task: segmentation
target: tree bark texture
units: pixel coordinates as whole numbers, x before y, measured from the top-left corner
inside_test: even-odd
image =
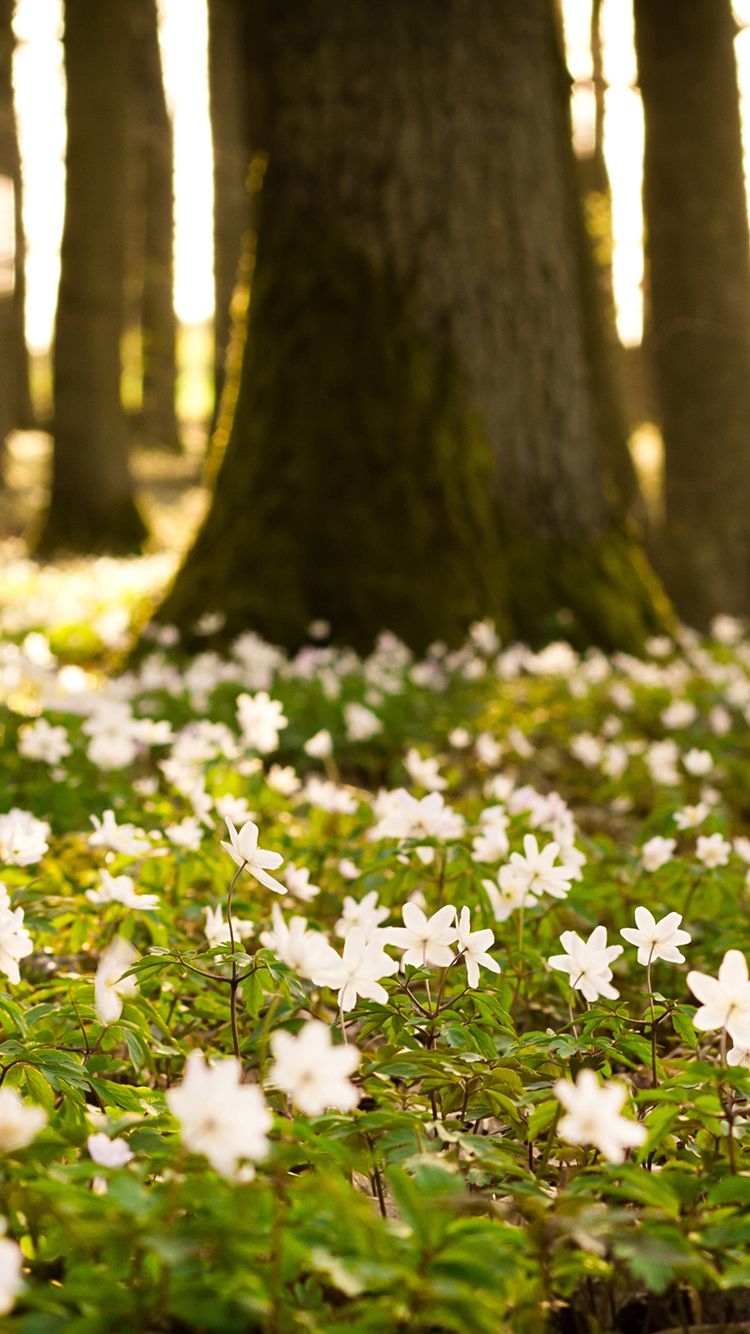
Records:
[[[54,345],[54,442],[52,489],[49,509],[39,543],[39,550],[129,550],[137,547],[145,531],[136,506],[129,465],[126,423],[120,396],[120,341],[123,325],[124,281],[124,234],[127,202],[126,159],[130,51],[129,0],[112,0],[92,6],[87,0],[66,0],[64,42],[67,85],[67,118],[66,193],[59,293]]]
[[[218,422],[233,321],[231,309],[243,247],[243,238],[249,225],[247,184],[251,157],[250,110],[247,40],[250,10],[243,0],[208,0],[209,76],[213,153],[215,314],[214,319],[214,377],[215,391],[214,426]]]
[[[363,647],[386,626],[419,649],[436,636],[456,641],[474,616],[494,613],[506,630],[538,639],[559,632],[633,646],[660,619],[648,573],[620,522],[617,480],[625,439],[603,439],[613,421],[569,137],[567,84],[550,0],[448,0],[428,7],[418,0],[352,1],[343,7],[328,0],[290,0],[290,4],[260,6],[249,45],[254,86],[267,79],[255,119],[258,143],[267,156],[247,338],[232,434],[217,481],[213,507],[162,614],[186,626],[204,609],[223,609],[231,633],[249,624],[287,645],[301,641],[311,616],[327,617],[337,637]]]
[[[129,0],[133,35],[133,114],[131,118],[131,144],[133,180],[131,226],[134,236],[134,277],[138,288],[142,357],[142,403],[138,435],[142,444],[176,451],[181,448],[176,412],[176,352],[177,326],[174,308],[173,209],[173,132],[164,92],[155,0]]]
[[[679,610],[689,622],[703,628],[716,612],[750,613],[750,262],[731,6],[728,0],[684,0],[677,8],[667,0],[636,0],[636,40],[646,128],[644,193],[651,306],[649,335],[665,449],[665,526],[660,547],[664,576]]]
[[[0,450],[10,430],[33,425],[33,418],[29,386],[28,359],[24,333],[24,243],[21,208],[21,176],[12,82],[12,68],[14,41],[12,26],[14,0],[0,0],[0,176],[3,181],[3,203],[12,202],[12,213],[3,222],[12,226],[14,259],[4,264],[0,280]]]

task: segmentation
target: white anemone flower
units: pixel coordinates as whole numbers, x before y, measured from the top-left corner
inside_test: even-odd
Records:
[[[359,1101],[360,1094],[349,1078],[360,1063],[360,1053],[354,1045],[333,1045],[329,1026],[317,1020],[309,1020],[295,1037],[281,1030],[272,1034],[270,1041],[274,1061],[269,1073],[269,1082],[287,1093],[299,1110],[310,1115],[317,1115],[328,1109],[351,1111]]]
[[[726,1029],[734,1044],[742,1048],[750,1048],[750,981],[746,959],[739,950],[731,949],[725,953],[716,978],[694,970],[687,974],[687,983],[694,995],[701,1003],[693,1019],[694,1026],[700,1031]]]
[[[128,941],[118,935],[101,955],[94,981],[95,993],[95,1006],[98,1018],[106,1025],[117,1021],[122,1013],[124,997],[134,995],[137,990],[137,982],[134,976],[124,976],[139,957],[138,953]]]
[[[679,927],[683,917],[678,912],[671,912],[657,922],[650,910],[643,906],[635,908],[636,928],[622,928],[620,934],[628,943],[638,947],[637,962],[647,967],[650,963],[660,959],[666,962],[682,963],[686,960],[678,947],[691,941],[691,935]]]
[[[619,1115],[627,1094],[626,1086],[615,1081],[601,1086],[594,1071],[585,1068],[579,1072],[575,1083],[562,1079],[557,1081],[554,1087],[555,1094],[567,1112],[559,1121],[558,1132],[563,1139],[577,1145],[592,1145],[611,1163],[622,1163],[627,1148],[640,1146],[647,1137],[647,1127]]]
[[[282,854],[258,848],[259,829],[253,821],[247,821],[238,832],[231,819],[227,817],[226,822],[229,834],[230,842],[221,841],[221,846],[226,850],[241,869],[245,869],[265,887],[283,895],[287,893],[287,888],[267,872],[280,868],[283,862]]]
[[[200,1051],[194,1050],[188,1055],[183,1082],[166,1093],[168,1108],[179,1123],[181,1141],[189,1151],[205,1156],[216,1171],[227,1178],[236,1178],[239,1160],[257,1161],[266,1155],[268,1148],[268,1132],[273,1121],[261,1091],[255,1086],[241,1083],[241,1065],[235,1058],[227,1058],[209,1066]]]

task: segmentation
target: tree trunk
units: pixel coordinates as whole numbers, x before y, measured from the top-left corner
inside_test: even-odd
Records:
[[[24,335],[24,244],[21,211],[21,176],[12,83],[12,64],[14,41],[12,28],[13,0],[0,0],[0,227],[3,231],[0,240],[0,451],[10,430],[32,425],[33,419],[29,387],[28,358]]]
[[[247,181],[251,155],[248,95],[246,90],[248,13],[242,0],[208,0],[208,54],[213,156],[214,214],[214,272],[215,294],[214,337],[214,371],[215,399],[213,426],[218,422],[233,321],[231,311],[232,298],[237,282],[244,234],[248,226],[248,198]]]
[[[677,18],[671,0],[636,0],[637,49],[646,128],[644,193],[651,306],[649,334],[665,448],[663,567],[667,584],[684,618],[702,628],[716,612],[750,613],[750,259],[730,0],[682,0]]]
[[[133,88],[135,109],[132,131],[135,176],[134,205],[137,239],[140,251],[140,319],[142,358],[142,403],[138,435],[143,445],[177,451],[181,448],[176,412],[176,318],[174,310],[173,211],[173,135],[164,92],[155,0],[131,0],[131,17],[133,25]]]
[[[144,533],[129,469],[126,423],[120,397],[120,340],[123,324],[124,278],[124,233],[127,201],[126,158],[129,70],[129,0],[111,0],[93,6],[86,0],[66,0],[64,42],[67,84],[66,202],[54,351],[54,444],[51,501],[38,549],[45,553],[60,548],[80,551],[136,549]]]
[[[187,628],[203,610],[223,610],[229,634],[250,625],[285,645],[302,641],[311,617],[327,618],[336,637],[364,648],[386,626],[420,649],[437,637],[456,642],[474,616],[495,614],[505,631],[536,639],[559,633],[634,647],[659,620],[658,597],[636,547],[623,528],[616,478],[627,471],[624,438],[618,436],[577,195],[568,117],[567,84],[550,0],[446,0],[429,11],[417,0],[352,1],[342,9],[322,0],[295,0],[284,7],[265,5],[249,44],[253,87],[267,74],[266,97],[256,116],[259,143],[268,155],[245,351],[234,423],[209,516],[161,614]]]

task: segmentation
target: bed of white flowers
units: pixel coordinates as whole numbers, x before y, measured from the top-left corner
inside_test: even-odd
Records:
[[[647,659],[500,644],[490,623],[477,624],[460,652],[436,644],[420,662],[387,634],[368,658],[325,646],[326,625],[311,626],[311,644],[291,659],[248,633],[228,651],[182,660],[171,628],[159,630],[137,666],[116,674],[59,664],[42,629],[23,625],[0,646],[3,788],[0,822],[0,1311],[3,1329],[39,1334],[108,1330],[235,1331],[651,1331],[741,1321],[750,1312],[750,889],[750,642],[736,622],[720,617],[710,639],[652,640]]]

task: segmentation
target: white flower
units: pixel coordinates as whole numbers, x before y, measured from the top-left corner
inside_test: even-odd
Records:
[[[321,729],[308,739],[303,746],[304,752],[313,758],[322,759],[329,758],[333,752],[333,745],[330,732],[326,729]]]
[[[230,1179],[236,1176],[239,1161],[246,1158],[253,1162],[265,1157],[268,1149],[267,1133],[273,1121],[261,1092],[256,1086],[241,1084],[241,1066],[235,1058],[227,1058],[209,1066],[200,1051],[194,1050],[188,1055],[183,1082],[167,1092],[166,1099],[170,1110],[179,1123],[182,1142],[189,1151],[204,1155],[216,1171]]]
[[[683,757],[683,763],[686,770],[690,775],[697,777],[703,777],[710,773],[713,767],[713,759],[710,752],[693,747]]]
[[[151,844],[144,832],[129,822],[118,826],[113,809],[104,810],[101,820],[96,816],[91,816],[91,822],[94,826],[94,833],[88,836],[89,847],[97,847],[132,856],[137,856],[151,851]]]
[[[319,967],[332,960],[338,963],[339,957],[321,932],[310,930],[306,918],[294,915],[287,925],[278,903],[274,901],[272,908],[273,930],[261,932],[260,942],[264,947],[272,950],[282,962],[305,978],[312,980]]]
[[[134,976],[123,977],[140,956],[131,944],[118,935],[101,955],[94,982],[95,990],[95,1006],[98,1018],[105,1025],[116,1021],[120,1017],[123,1007],[123,997],[136,994],[137,982]]]
[[[47,1122],[47,1113],[40,1107],[25,1103],[15,1089],[5,1085],[0,1090],[0,1152],[11,1153],[28,1146],[38,1133],[43,1129]]]
[[[180,847],[195,851],[199,848],[203,838],[204,832],[196,817],[184,817],[180,822],[173,823],[165,827],[164,833],[166,838],[176,847]]]
[[[736,1067],[750,1068],[750,1048],[734,1045],[727,1053],[726,1060],[728,1065]]]
[[[293,766],[282,766],[273,764],[266,775],[266,782],[272,789],[284,796],[291,796],[300,790],[302,784]]]
[[[586,942],[576,932],[568,931],[562,933],[560,940],[566,953],[548,958],[549,965],[553,968],[568,973],[571,988],[580,990],[587,1001],[592,1002],[601,996],[614,1000],[620,995],[611,984],[612,972],[609,964],[623,952],[623,945],[606,946],[606,928],[600,925],[593,930]]]
[[[344,897],[341,916],[335,924],[335,933],[344,939],[353,927],[359,927],[368,940],[376,935],[382,924],[388,917],[390,911],[387,907],[378,905],[378,891],[372,890],[359,901],[348,895]]]
[[[710,806],[703,802],[693,806],[687,806],[675,812],[673,817],[678,829],[683,830],[696,827],[702,823],[710,813]]]
[[[734,948],[725,953],[716,979],[694,970],[687,974],[687,985],[701,1003],[693,1019],[694,1026],[701,1032],[725,1028],[735,1044],[741,1047],[750,1047],[750,982],[746,960],[742,953]]]
[[[134,910],[149,911],[156,910],[160,904],[160,896],[153,894],[138,894],[133,879],[126,875],[113,876],[103,869],[100,873],[100,885],[98,889],[86,890],[86,897],[94,904],[101,905],[116,902]]]
[[[310,873],[307,867],[298,867],[293,863],[287,863],[284,874],[285,884],[290,894],[302,902],[309,902],[320,893],[320,887],[310,882]]]
[[[258,848],[258,827],[253,821],[247,821],[238,831],[228,817],[226,822],[229,833],[230,842],[222,841],[221,846],[227,850],[237,865],[246,870],[264,886],[282,895],[287,893],[286,888],[267,872],[280,868],[284,858],[278,853]]]
[[[24,925],[24,910],[20,907],[13,910],[0,902],[0,972],[4,973],[12,983],[17,984],[20,980],[20,972],[17,961],[32,953],[33,943],[28,931]]]
[[[723,838],[721,834],[717,833],[708,836],[701,836],[697,837],[696,854],[697,858],[706,866],[711,869],[726,865],[732,850],[731,844]]]
[[[684,963],[684,956],[678,947],[691,941],[691,935],[684,930],[679,929],[682,917],[678,912],[671,912],[657,922],[651,912],[646,907],[640,906],[635,909],[636,928],[625,928],[620,931],[621,936],[629,943],[638,947],[637,962],[644,966],[658,959],[674,963]]]
[[[274,1032],[269,1040],[274,1061],[269,1073],[269,1082],[287,1093],[293,1102],[304,1114],[317,1115],[329,1108],[344,1112],[352,1110],[359,1102],[359,1092],[348,1078],[356,1069],[360,1061],[360,1052],[352,1045],[333,1045],[328,1025],[316,1020],[309,1020],[295,1037],[283,1031]]]
[[[225,794],[216,798],[215,803],[215,811],[223,821],[228,817],[237,825],[254,818],[253,812],[249,809],[249,805],[246,797],[232,794]]]
[[[277,749],[280,730],[287,726],[288,720],[283,712],[283,706],[277,701],[271,699],[266,691],[259,691],[254,697],[244,693],[239,695],[237,701],[237,715],[245,746],[262,754],[267,754]]]
[[[456,911],[452,905],[444,905],[429,918],[414,902],[408,902],[402,907],[403,927],[388,928],[384,935],[385,940],[403,951],[401,964],[421,967],[429,965],[442,968],[449,967],[455,958],[451,945],[457,940]]]
[[[41,717],[33,723],[25,725],[19,729],[18,751],[24,758],[41,761],[54,766],[72,753],[66,729],[62,726],[52,726],[47,719]]]
[[[641,848],[641,859],[644,870],[648,872],[655,872],[668,862],[672,858],[676,845],[676,840],[672,838],[666,838],[657,835],[648,840]]]
[[[734,852],[747,864],[750,864],[750,838],[739,836],[733,839]]]
[[[87,1149],[92,1160],[99,1166],[117,1168],[125,1165],[133,1158],[133,1154],[124,1138],[119,1137],[113,1139],[103,1133],[97,1133],[89,1136],[87,1140]]]
[[[429,791],[440,791],[445,789],[448,781],[440,775],[438,768],[438,761],[436,757],[421,757],[416,748],[410,748],[404,760],[404,765],[412,783]]]
[[[204,908],[204,915],[205,919],[204,932],[210,948],[214,949],[231,942],[231,938],[229,926],[223,919],[223,910],[221,905],[214,907],[207,904]],[[232,915],[232,927],[235,940],[248,938],[254,934],[254,926],[252,922],[240,919]]]
[[[361,872],[354,862],[349,858],[342,858],[338,864],[338,871],[344,880],[351,881],[360,878]]]
[[[0,1241],[0,1315],[5,1315],[11,1311],[18,1296],[24,1287],[23,1278],[23,1256],[20,1248],[17,1243],[10,1239],[1,1236]]]
[[[344,706],[344,714],[347,737],[350,741],[365,741],[380,733],[383,729],[383,724],[374,712],[365,706],[355,702],[351,702]]]
[[[561,846],[556,842],[552,841],[540,850],[535,835],[526,834],[523,841],[524,855],[515,852],[510,855],[510,863],[513,867],[517,878],[526,882],[526,892],[528,896],[537,898],[546,893],[555,898],[561,899],[566,897],[570,889],[570,883],[575,877],[575,868],[565,864],[557,866],[554,865]]]
[[[355,927],[347,934],[341,957],[332,949],[320,966],[316,966],[312,979],[316,985],[327,986],[337,991],[339,1008],[344,1012],[355,1006],[358,995],[385,1004],[389,995],[378,979],[398,972],[398,963],[384,952],[378,938],[368,941],[360,928]]]
[[[7,865],[28,866],[40,860],[48,848],[47,838],[50,832],[49,824],[36,818],[27,811],[14,807],[7,813],[0,815],[0,861]]]
[[[305,783],[304,794],[306,801],[312,806],[328,812],[348,815],[357,812],[359,802],[345,787],[341,787],[329,780],[323,779],[316,775],[310,775]]]
[[[600,1085],[595,1073],[590,1068],[579,1071],[575,1084],[562,1078],[555,1083],[554,1092],[567,1113],[559,1121],[558,1132],[563,1139],[576,1145],[593,1145],[610,1162],[619,1163],[624,1160],[626,1148],[639,1146],[645,1141],[647,1134],[646,1127],[621,1116],[620,1111],[627,1095],[626,1086],[616,1082]]]
[[[486,878],[482,880],[482,885],[487,894],[495,919],[501,922],[507,920],[515,909],[522,907],[528,902],[533,904],[537,901],[528,895],[526,878],[517,874],[514,866],[506,865],[499,869],[496,883]]]
[[[470,911],[468,907],[462,907],[456,926],[458,954],[465,961],[469,988],[477,988],[479,981],[479,967],[484,967],[495,973],[501,973],[500,965],[486,951],[494,945],[494,934],[489,928],[472,932],[470,928]]]

